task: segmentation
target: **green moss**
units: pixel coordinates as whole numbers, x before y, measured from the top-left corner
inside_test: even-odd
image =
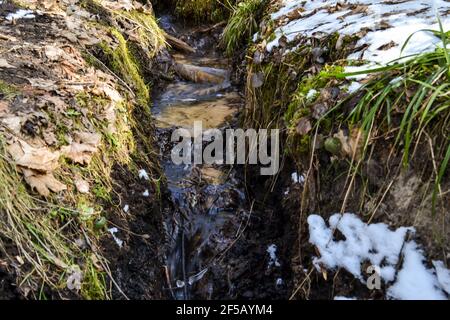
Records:
[[[314,102],[316,97],[311,98],[313,99],[308,99],[307,96],[310,90],[316,90],[318,93],[322,89],[326,87],[332,80],[328,75],[343,71],[343,67],[339,66],[330,66],[326,65],[323,70],[314,76],[310,77],[304,77],[298,84],[296,91],[292,95],[292,99],[289,105],[285,114],[285,119],[286,123],[290,126],[295,126],[298,120],[305,115],[309,115],[309,108]]]
[[[88,300],[103,300],[108,296],[106,290],[106,276],[104,272],[98,271],[95,265],[92,260],[92,256],[86,258],[86,264],[83,273],[84,276],[81,291],[81,293],[84,298]]]
[[[117,48],[113,49],[104,41],[98,44],[105,55],[110,68],[121,77],[124,81],[135,89],[138,104],[144,107],[148,107],[150,100],[150,91],[142,76],[139,68],[134,58],[130,53],[127,42],[121,33],[116,29],[112,29],[111,33],[118,42]]]
[[[1,80],[0,81],[0,97],[7,100],[11,100],[20,93],[20,92],[16,87]]]
[[[97,16],[98,17],[97,22],[105,26],[109,26],[114,25],[113,17],[111,11],[102,6],[97,0],[80,0],[79,5],[87,11]]]
[[[92,189],[93,194],[98,198],[108,202],[111,202],[111,196],[110,192],[107,188],[101,181],[97,181]]]
[[[125,17],[140,27],[137,29],[137,33],[139,40],[139,46],[144,49],[150,60],[159,52],[161,48],[165,46],[165,37],[163,32],[160,28],[154,16],[137,10],[132,10],[130,11],[121,11],[116,15]]]

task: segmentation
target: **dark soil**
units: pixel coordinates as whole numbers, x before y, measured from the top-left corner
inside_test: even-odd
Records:
[[[102,249],[104,254],[110,262],[110,266],[115,280],[122,291],[129,299],[165,299],[164,284],[163,255],[164,241],[162,225],[161,202],[157,197],[153,185],[147,181],[141,180],[126,168],[116,166],[113,176],[116,185],[115,190],[117,194],[112,201],[122,208],[128,203],[130,211],[119,213],[116,207],[109,217],[110,227],[114,225],[120,230],[116,235],[124,242],[124,247],[120,250],[112,238],[105,239],[102,243]],[[115,299],[123,299],[124,297],[116,287],[112,294]],[[145,198],[142,194],[148,189],[151,195]]]

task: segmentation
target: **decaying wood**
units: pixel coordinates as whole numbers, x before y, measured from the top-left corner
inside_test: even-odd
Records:
[[[196,51],[196,49],[190,46],[190,45],[183,41],[167,33],[164,33],[165,37],[168,44],[172,46],[173,48],[190,53],[195,53]]]
[[[207,33],[221,27],[226,25],[227,23],[227,21],[221,21],[221,22],[214,24],[214,25],[196,30],[196,32],[203,33]]]
[[[197,66],[186,64],[179,63],[175,63],[174,68],[175,72],[181,77],[189,81],[197,83],[211,83],[218,84],[222,83],[226,80],[228,76],[228,72],[224,70]]]

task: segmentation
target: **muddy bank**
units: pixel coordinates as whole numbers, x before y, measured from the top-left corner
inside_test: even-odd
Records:
[[[164,297],[161,276],[162,254],[158,251],[163,246],[161,209],[161,173],[153,140],[154,132],[149,115],[150,69],[156,74],[164,70],[164,37],[156,22],[151,8],[133,1],[133,8],[111,7],[111,2],[63,1],[50,5],[31,1],[25,9],[6,1],[0,4],[0,27],[2,48],[0,74],[0,121],[1,185],[0,192],[1,246],[0,265],[1,297],[36,299],[155,299]],[[161,69],[152,67],[157,58]],[[140,170],[146,170],[145,178],[139,175]]]
[[[330,260],[334,238],[338,244],[349,245],[350,234],[341,232],[339,223],[332,226],[331,248],[317,246],[312,239],[314,228],[307,218],[319,216],[331,226],[336,213],[351,212],[369,226],[377,223],[395,230],[411,226],[417,231],[403,239],[404,243],[415,240],[424,251],[424,273],[438,274],[434,261],[442,261],[445,266],[449,264],[448,192],[444,191],[437,197],[437,187],[447,191],[449,185],[447,165],[448,140],[437,133],[442,131],[448,136],[448,109],[428,124],[428,134],[420,134],[414,129],[422,125],[408,114],[412,98],[421,101],[421,110],[427,101],[416,98],[422,87],[414,84],[428,67],[420,58],[439,54],[439,49],[427,47],[428,55],[415,52],[423,39],[417,39],[417,46],[408,43],[410,52],[420,57],[409,62],[407,71],[395,69],[363,73],[375,64],[388,63],[391,56],[399,57],[407,36],[395,38],[390,42],[381,35],[386,27],[391,33],[406,26],[394,18],[398,10],[435,26],[431,20],[432,10],[428,4],[408,1],[398,7],[390,3],[329,4],[325,1],[307,2],[274,1],[266,7],[266,14],[248,47],[246,62],[239,65],[241,70],[245,68],[246,84],[245,125],[283,128],[282,149],[286,150],[284,165],[276,183],[266,186],[291,222],[291,228],[281,237],[291,244],[285,259],[291,263],[293,298],[331,299],[337,296],[378,299],[393,298],[391,288],[402,279],[402,262],[408,254],[400,250],[397,255],[401,262],[395,269],[395,276],[385,282],[379,290],[369,290],[364,282],[368,276],[350,272],[348,265],[336,263],[335,256]],[[393,13],[383,17],[392,21],[381,28],[376,21],[379,10]],[[356,268],[365,271],[370,263],[362,259]],[[437,297],[444,297],[442,286],[437,284]],[[446,5],[438,8],[447,19]],[[407,122],[412,126],[404,131],[402,126]],[[433,104],[430,108],[438,108],[442,100]],[[414,117],[428,117],[419,111]],[[428,97],[432,92],[425,90],[423,94]],[[395,106],[395,111],[389,108],[391,101]],[[379,266],[383,267],[388,263],[384,260]],[[422,11],[413,12],[418,5]],[[366,28],[364,22],[374,23]],[[420,296],[422,289],[414,292]],[[441,77],[439,83],[446,83]]]

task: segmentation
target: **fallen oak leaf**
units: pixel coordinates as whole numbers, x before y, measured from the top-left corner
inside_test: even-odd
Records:
[[[90,190],[89,184],[88,182],[80,178],[76,178],[74,182],[75,185],[78,192],[86,194],[87,193],[89,193],[89,188]]]
[[[64,156],[65,156],[75,163],[84,164],[88,165],[92,159],[93,154],[97,152],[101,140],[101,136],[99,134],[87,132],[76,132],[74,140],[69,146],[62,147],[61,150]]]
[[[9,64],[7,60],[3,58],[0,58],[0,68],[16,68],[16,67],[10,64]]]
[[[38,192],[41,196],[47,197],[50,195],[50,191],[57,193],[63,191],[67,189],[66,185],[60,182],[54,177],[52,173],[48,173],[42,174],[34,170],[22,168],[22,171],[24,175],[25,180],[30,187]]]
[[[46,147],[33,147],[26,142],[22,140],[18,140],[18,141],[8,146],[7,149],[10,154],[13,158],[15,164],[21,167],[47,173],[54,171],[59,165],[58,160],[60,156],[60,152],[56,151],[52,151]]]
[[[341,142],[341,147],[342,147],[341,151],[344,156],[358,160],[361,158],[363,149],[363,142],[364,142],[362,129],[358,128],[351,129],[350,137],[344,134],[343,129],[333,136]]]

